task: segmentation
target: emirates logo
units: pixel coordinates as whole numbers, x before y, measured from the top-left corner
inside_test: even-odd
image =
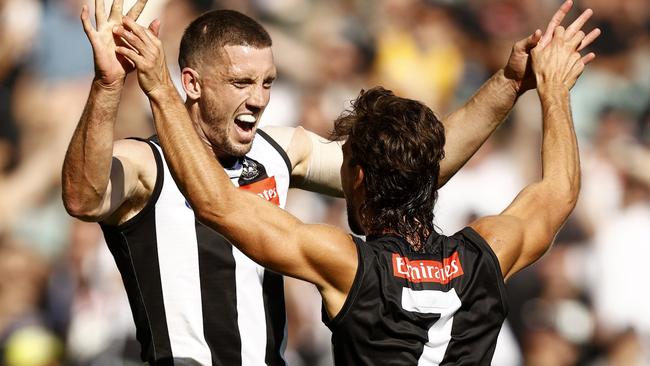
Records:
[[[396,253],[392,254],[393,275],[397,277],[404,278],[411,282],[417,283],[424,282],[434,282],[444,284],[449,283],[452,279],[460,276],[464,274],[458,252],[454,252],[450,257],[444,258],[442,262],[430,260],[411,260]]]

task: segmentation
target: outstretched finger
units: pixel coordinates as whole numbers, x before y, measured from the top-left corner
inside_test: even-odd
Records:
[[[156,37],[158,37],[159,33],[160,25],[160,20],[156,18],[150,24],[148,28],[151,33]]]
[[[84,31],[91,43],[93,42],[95,29],[93,27],[90,21],[88,13],[88,9],[87,5],[83,5],[82,10],[80,17]]]
[[[124,19],[123,17],[122,25],[128,30],[132,32],[144,42],[146,42],[150,40],[151,39],[143,27],[136,23],[133,19],[126,17]]]
[[[547,27],[545,32],[540,41],[540,46],[544,47],[549,43],[552,38],[553,33],[555,28],[560,25],[563,20],[570,10],[573,4],[573,0],[566,0],[556,12],[552,17]]]
[[[105,9],[104,0],[95,0],[95,15],[96,25],[98,28],[103,24],[106,22],[106,16]]]
[[[595,53],[591,52],[581,58],[583,64],[586,65],[595,59],[596,57]]]
[[[138,0],[130,9],[127,13],[126,16],[127,17],[134,20],[137,20],[142,12],[147,2],[147,0]]]
[[[590,9],[586,9],[571,25],[567,27],[565,36],[569,38],[571,37],[577,32],[582,29],[582,28],[589,18],[593,15],[593,11]]]
[[[578,47],[577,50],[580,51],[591,44],[591,43],[601,35],[601,30],[598,28],[594,28],[591,32],[587,34]]]
[[[123,0],[114,0],[111,9],[109,17],[109,19],[117,21],[118,20],[122,17],[123,7]]]
[[[569,41],[569,45],[573,46],[576,50],[581,43],[584,38],[585,38],[585,34],[583,31],[579,30],[579,31],[575,33],[571,39]],[[566,34],[565,32],[565,37],[567,37]]]

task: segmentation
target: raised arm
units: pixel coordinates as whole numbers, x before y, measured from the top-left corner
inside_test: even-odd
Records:
[[[125,141],[113,144],[113,135],[121,93],[126,76],[133,68],[129,61],[115,53],[116,42],[113,35],[112,28],[122,23],[122,0],[114,1],[109,15],[104,14],[104,0],[96,0],[95,5],[96,30],[92,25],[89,18],[88,7],[84,4],[81,15],[81,22],[92,47],[95,67],[95,76],[85,108],[68,147],[62,171],[63,201],[67,211],[73,216],[90,221],[98,221],[105,220],[121,206],[126,199],[141,191],[146,191],[144,184],[145,172],[141,168],[140,162],[147,159],[154,161],[150,150],[146,145],[132,141]],[[136,20],[146,4],[146,0],[138,0],[125,16]]]
[[[445,157],[441,163],[439,185],[443,185],[466,163],[507,116],[519,96],[529,89],[535,88],[535,78],[530,69],[529,57],[530,51],[539,42],[543,45],[547,44],[555,27],[559,25],[572,7],[572,0],[566,0],[552,17],[544,34],[538,29],[532,35],[515,43],[506,66],[494,75],[460,108],[443,119],[446,134]],[[265,129],[287,152],[293,166],[291,186],[334,196],[342,197],[339,169],[342,161],[342,154],[340,144],[332,143],[302,128],[274,127]],[[576,32],[581,29],[592,14],[591,10],[586,10],[567,29]],[[577,50],[580,50],[592,43],[600,34],[600,30],[595,29],[586,36]],[[593,53],[583,57],[583,63],[587,64],[594,58]]]
[[[560,25],[562,21],[572,6],[572,0],[566,0],[551,19],[544,34],[538,29],[532,35],[515,43],[513,47],[506,66],[494,75],[459,109],[443,119],[446,134],[445,157],[441,164],[439,184],[443,185],[449,179],[467,162],[505,118],[511,110],[519,96],[530,89],[535,88],[535,78],[531,71],[529,62],[530,50],[538,44],[546,45],[550,39],[554,28]],[[577,33],[591,16],[593,11],[587,9],[566,30]],[[578,52],[593,42],[600,34],[600,30],[595,29],[586,36],[578,47]],[[582,58],[583,63],[587,65],[595,56],[590,53]]]
[[[137,67],[139,84],[150,100],[155,123],[167,162],[178,186],[188,200],[198,219],[226,237],[245,254],[263,266],[283,274],[302,279],[314,283],[322,294],[330,314],[336,314],[342,306],[356,273],[357,263],[356,249],[351,237],[335,227],[322,225],[307,225],[278,207],[251,193],[235,188],[210,148],[199,138],[185,107],[169,76],[160,40],[151,32],[139,26],[129,19],[124,19],[124,27],[116,31],[135,48],[118,47],[117,52],[132,60]]]
[[[470,225],[490,244],[499,259],[503,275],[507,278],[535,261],[548,250],[555,236],[575,206],[580,188],[580,172],[578,148],[570,110],[569,91],[584,68],[584,62],[577,50],[585,35],[582,31],[565,30],[561,27],[557,27],[550,43],[545,47],[539,46],[532,50],[532,63],[543,113],[542,172],[542,180],[524,188],[514,200],[500,215],[482,218]]]

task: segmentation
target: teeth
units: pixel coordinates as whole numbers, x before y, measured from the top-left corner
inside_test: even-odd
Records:
[[[243,122],[250,123],[254,123],[256,122],[256,118],[252,115],[245,114],[247,115],[240,115],[236,117],[237,120]]]

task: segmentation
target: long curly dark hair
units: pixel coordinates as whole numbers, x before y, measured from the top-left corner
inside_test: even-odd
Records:
[[[429,236],[435,231],[433,222],[434,216],[433,209],[436,200],[440,162],[443,158],[445,140],[444,127],[429,107],[417,101],[396,96],[392,92],[381,87],[376,87],[366,91],[362,90],[357,99],[352,102],[352,106],[337,118],[330,139],[339,141],[347,140],[351,150],[350,164],[361,166],[364,170],[366,197],[360,211],[361,220],[367,234],[379,234],[390,232],[400,235],[407,239],[414,250],[420,251]]]

